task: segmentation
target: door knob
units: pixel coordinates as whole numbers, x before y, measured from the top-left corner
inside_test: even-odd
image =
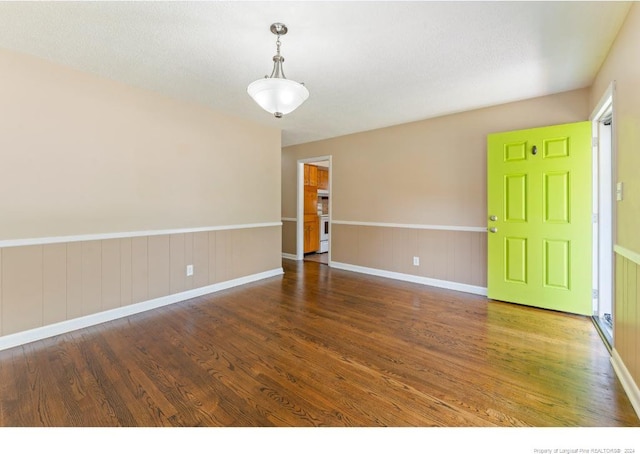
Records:
[[[496,215],[492,215],[488,218],[492,221],[497,221],[497,219],[498,219]]]
[[[492,227],[488,229],[490,231],[488,232],[495,233],[499,230],[495,227]]]

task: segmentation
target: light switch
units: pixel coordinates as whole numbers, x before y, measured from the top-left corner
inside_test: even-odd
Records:
[[[616,186],[616,200],[618,201],[622,201],[623,199],[623,184],[622,182],[618,182]]]

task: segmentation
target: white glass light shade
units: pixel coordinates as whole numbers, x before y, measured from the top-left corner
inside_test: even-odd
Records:
[[[250,84],[247,89],[248,93],[260,107],[278,117],[290,113],[301,105],[309,97],[309,92],[305,86],[292,80],[280,78],[264,78],[255,81]]]

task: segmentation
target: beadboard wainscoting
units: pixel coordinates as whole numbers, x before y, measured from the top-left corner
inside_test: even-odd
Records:
[[[614,347],[611,360],[618,376],[636,412],[640,417],[640,296],[640,254],[617,245],[613,248],[615,252],[615,266],[616,270],[614,319]]]
[[[333,221],[331,227],[331,266],[366,273],[484,295],[486,295],[486,271],[487,267],[486,228],[478,227],[389,224],[341,221]],[[418,258],[418,264],[414,266],[414,257]]]
[[[297,259],[296,243],[297,233],[297,222],[296,218],[286,218],[284,217],[281,219],[282,223],[282,257],[293,260]]]
[[[200,229],[104,235],[101,240],[98,235],[76,238],[23,240],[0,243],[0,350],[87,326],[249,282],[283,273],[280,254],[281,223],[272,223],[215,227]],[[193,275],[187,275],[187,265],[193,265]]]

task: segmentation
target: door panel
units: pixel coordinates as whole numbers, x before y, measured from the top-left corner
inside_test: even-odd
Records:
[[[528,261],[527,246],[527,242],[526,238],[505,237],[505,281],[509,282],[527,284],[527,265]]]
[[[493,299],[580,314],[591,314],[591,122],[576,123],[488,135],[488,296]]]
[[[544,222],[549,223],[570,223],[569,216],[570,212],[569,208],[570,198],[569,172],[564,171],[562,172],[549,172],[543,174],[544,182],[543,190],[544,216]]]
[[[527,174],[518,174],[516,175],[505,175],[505,220],[512,222],[526,222],[527,218]]]
[[[569,241],[557,240],[544,240],[544,256],[543,260],[544,266],[544,286],[549,287],[553,287],[561,289],[569,290],[570,260],[569,245]]]

